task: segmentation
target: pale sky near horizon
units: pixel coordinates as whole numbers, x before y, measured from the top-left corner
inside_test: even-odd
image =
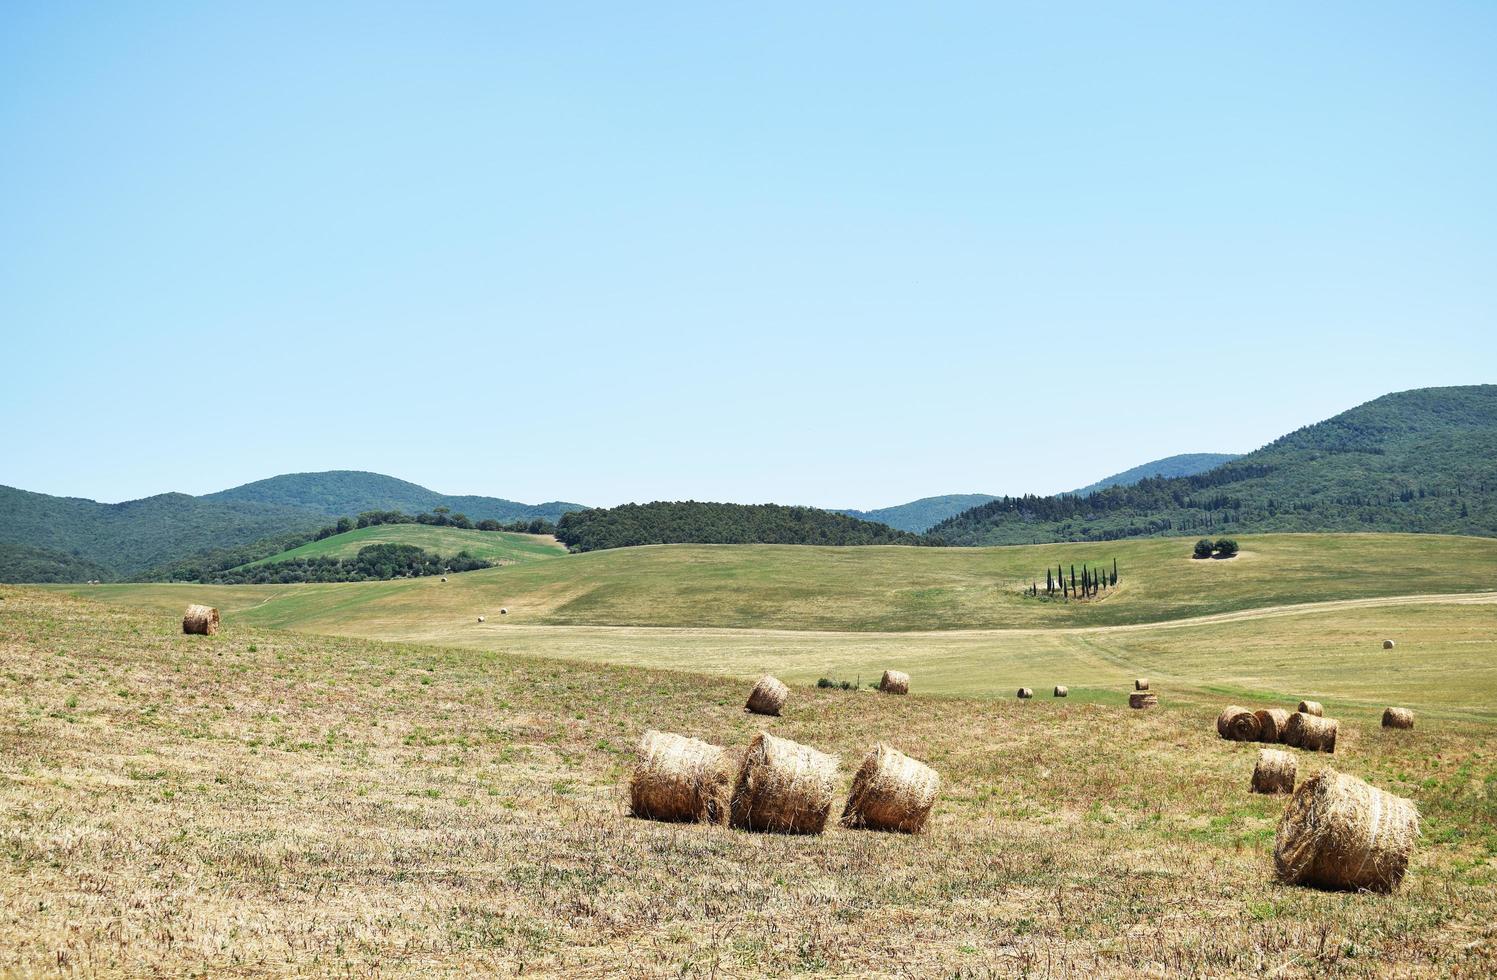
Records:
[[[1061,492],[1161,455],[1245,450],[1392,390],[1497,380],[1497,3],[662,4],[82,3],[15,0],[0,9],[0,484],[114,502],[169,490],[204,493],[283,472],[344,468],[380,471],[447,492],[596,504],[686,498],[873,508],[941,492]]]

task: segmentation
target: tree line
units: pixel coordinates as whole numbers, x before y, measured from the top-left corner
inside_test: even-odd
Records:
[[[1047,567],[1046,573],[1047,579],[1044,594],[1048,597],[1060,597],[1064,599],[1097,597],[1104,589],[1116,587],[1118,580],[1118,564],[1114,557],[1110,571],[1100,566],[1094,568],[1084,563],[1079,578],[1074,564],[1070,565],[1068,581],[1065,567],[1060,565],[1053,569]],[[1029,595],[1037,597],[1041,593],[1036,580],[1032,585]]]
[[[588,509],[564,514],[557,526],[556,537],[575,552],[645,545],[681,543],[725,544],[751,543],[821,545],[927,544],[919,535],[817,508],[768,504],[749,505],[690,501],[676,501]]]
[[[216,573],[208,580],[215,584],[284,584],[304,582],[351,582],[411,578],[467,571],[491,567],[490,561],[476,558],[464,550],[454,557],[446,558],[407,544],[381,543],[362,547],[354,558],[304,557],[271,564],[227,569]]]

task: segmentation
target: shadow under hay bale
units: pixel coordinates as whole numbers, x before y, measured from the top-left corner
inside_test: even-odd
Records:
[[[751,691],[746,704],[746,710],[757,714],[778,716],[788,698],[789,689],[786,685],[773,676],[766,674],[758,680]]]
[[[637,749],[638,758],[630,783],[630,812],[635,817],[672,822],[726,823],[730,814],[734,772],[731,758],[724,748],[699,740],[673,733],[649,730],[643,734]]]
[[[1299,704],[1297,710],[1301,713],[1318,717],[1322,717],[1324,713],[1323,705],[1316,701],[1302,700]]]
[[[1413,729],[1415,722],[1414,712],[1410,709],[1395,707],[1387,707],[1384,712],[1382,718],[1382,727],[1398,729]]]
[[[1283,883],[1310,885],[1328,889],[1391,892],[1402,880],[1419,833],[1419,813],[1413,802],[1378,789],[1355,777],[1328,768],[1304,782],[1287,805],[1277,831],[1274,855],[1276,875]]]
[[[1293,792],[1297,774],[1297,759],[1293,754],[1286,751],[1273,749],[1260,749],[1252,776],[1251,787],[1252,792],[1264,794],[1276,794]]]
[[[216,608],[198,604],[190,604],[185,611],[182,623],[182,630],[183,634],[204,635],[216,635],[220,628],[220,614]]]
[[[1264,743],[1275,743],[1282,742],[1284,729],[1287,724],[1290,712],[1284,709],[1276,708],[1258,709],[1254,713],[1259,723],[1259,736],[1258,740]]]
[[[1063,698],[1068,697],[1068,687],[1061,685],[1055,685],[1053,692],[1053,696],[1056,698]]]
[[[877,743],[864,759],[855,775],[841,819],[845,827],[914,833],[922,830],[939,795],[940,778],[935,770],[883,743]]]
[[[1129,707],[1133,709],[1144,709],[1153,707],[1158,705],[1158,696],[1152,693],[1141,692],[1129,694]]]
[[[1017,690],[1016,696],[1020,699],[1029,699],[1033,698],[1033,690],[1026,687],[1022,687]]]
[[[1334,752],[1339,726],[1337,721],[1301,712],[1297,712],[1290,716],[1284,731],[1283,743],[1309,751]]]
[[[1230,704],[1221,711],[1216,722],[1217,731],[1221,738],[1237,741],[1257,741],[1260,734],[1260,726],[1257,717],[1251,710]]]
[[[838,759],[807,746],[762,732],[750,743],[741,765],[731,799],[731,822],[734,827],[758,831],[801,834],[820,834],[824,829],[832,804]]]
[[[1150,683],[1148,678],[1137,678],[1135,681],[1135,691],[1146,691],[1150,689]]]
[[[910,676],[906,673],[895,670],[886,670],[883,674],[879,686],[879,690],[885,693],[903,695],[908,694],[910,682]]]

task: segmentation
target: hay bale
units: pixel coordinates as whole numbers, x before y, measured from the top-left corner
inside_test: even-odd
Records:
[[[1344,890],[1392,891],[1402,879],[1419,833],[1419,812],[1413,802],[1378,789],[1360,779],[1328,768],[1304,782],[1291,798],[1277,830],[1274,857],[1276,874],[1281,882]]]
[[[1283,741],[1283,733],[1290,714],[1287,710],[1278,708],[1258,709],[1254,713],[1259,723],[1259,741],[1266,743],[1277,743]]]
[[[481,624],[486,621],[485,617],[480,614],[477,618],[477,622]]]
[[[1338,721],[1296,711],[1289,719],[1286,725],[1283,737],[1284,743],[1309,751],[1334,752],[1338,729]]]
[[[910,676],[906,673],[895,670],[886,670],[883,675],[878,689],[885,693],[903,695],[908,693],[910,681]]]
[[[1017,690],[1016,695],[1018,699],[1029,699],[1033,698],[1034,693],[1032,689],[1026,687],[1022,687]]]
[[[1297,772],[1297,759],[1293,754],[1283,750],[1261,749],[1252,775],[1251,792],[1266,794],[1293,793]]]
[[[855,775],[841,819],[842,824],[847,827],[912,833],[919,833],[924,826],[939,794],[940,777],[932,768],[883,743],[877,743],[864,759]]]
[[[1390,650],[1395,648],[1395,642],[1391,639],[1385,639],[1382,644],[1383,649]]]
[[[1412,729],[1415,723],[1414,714],[1411,709],[1395,707],[1387,707],[1384,712],[1382,718],[1382,727],[1386,728],[1407,729]]]
[[[1260,725],[1256,715],[1248,709],[1234,705],[1229,705],[1219,714],[1216,725],[1219,736],[1224,739],[1239,741],[1258,741],[1260,734]]]
[[[1137,692],[1129,695],[1129,707],[1133,709],[1143,709],[1157,706],[1158,702],[1158,698],[1156,694],[1145,692]]]
[[[1323,705],[1316,701],[1302,700],[1297,707],[1298,712],[1319,717],[1324,715]]]
[[[789,691],[788,687],[773,676],[766,674],[757,681],[751,691],[746,704],[746,710],[758,714],[779,716],[787,699]]]
[[[630,784],[630,812],[635,817],[673,822],[692,822],[725,823],[729,817],[734,773],[730,757],[723,748],[697,739],[662,731],[646,730],[638,745],[638,756]]]
[[[439,580],[443,583],[445,583],[449,580],[444,576]]]
[[[185,611],[182,623],[182,630],[184,634],[206,635],[215,635],[219,632],[220,624],[220,614],[216,608],[198,604],[190,604]]]
[[[1148,691],[1150,688],[1150,683],[1148,678],[1137,678],[1135,681],[1135,691]]]
[[[500,615],[508,615],[508,609],[503,607],[499,611]]]
[[[1061,685],[1057,685],[1054,687],[1053,696],[1056,698],[1063,698],[1068,697],[1068,687]]]
[[[741,765],[731,800],[731,823],[736,828],[768,832],[818,834],[824,829],[832,805],[838,764],[837,758],[807,746],[761,732],[750,744]]]

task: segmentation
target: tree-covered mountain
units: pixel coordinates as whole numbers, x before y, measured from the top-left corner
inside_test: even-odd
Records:
[[[260,558],[262,550],[293,537],[311,535],[332,519],[372,510],[424,510],[444,507],[478,521],[552,520],[580,506],[562,503],[527,505],[495,498],[440,495],[417,485],[376,474],[336,471],[331,473],[287,475],[200,497],[170,493],[114,504],[48,495],[0,486],[0,544],[13,546],[0,552],[0,581],[79,581],[133,577],[143,572],[243,552]]]
[[[973,507],[998,499],[992,494],[952,494],[924,498],[898,505],[867,511],[851,509],[841,509],[833,511],[863,520],[881,523],[900,530],[922,533],[935,524]]]
[[[1203,473],[1186,477],[1148,479],[1083,495],[1005,497],[966,511],[930,529],[929,537],[945,544],[982,545],[1169,535],[1202,535],[1272,531],[1391,531],[1497,535],[1497,384],[1414,390],[1388,395],[1287,435],[1261,449]]]
[[[1086,495],[1109,487],[1131,485],[1150,477],[1185,477],[1205,472],[1223,464],[1239,458],[1241,454],[1215,453],[1193,453],[1175,455],[1140,465],[1105,478],[1087,486],[1070,492],[1074,495]]]
[[[207,495],[201,499],[224,502],[248,502],[305,508],[330,517],[354,515],[368,511],[400,511],[415,513],[446,507],[455,513],[463,513],[473,520],[495,520],[503,523],[541,519],[554,523],[566,512],[584,509],[583,505],[558,501],[532,505],[494,497],[442,494],[397,478],[364,471],[327,471],[280,475]]]
[[[760,543],[822,545],[922,544],[920,536],[842,514],[806,507],[765,504],[749,505],[684,501],[626,505],[567,513],[558,523],[557,538],[576,552],[643,545],[681,543],[724,544]]]

